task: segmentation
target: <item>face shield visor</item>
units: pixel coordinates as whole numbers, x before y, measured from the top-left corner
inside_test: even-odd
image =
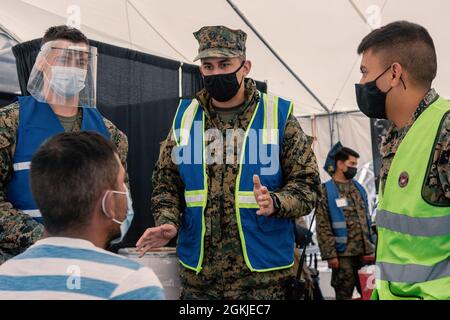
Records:
[[[74,43],[67,40],[56,40],[45,43],[42,47],[37,57],[29,78],[27,88],[30,93],[37,101],[53,105],[72,107],[96,108],[96,82],[97,60],[97,49],[84,43]]]

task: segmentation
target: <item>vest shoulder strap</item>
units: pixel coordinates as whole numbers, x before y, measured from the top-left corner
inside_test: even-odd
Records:
[[[264,115],[263,138],[263,144],[276,144],[278,141],[278,134],[280,129],[285,129],[279,127],[280,121],[278,120],[282,120],[281,124],[285,125],[289,116],[292,111],[293,107],[293,103],[271,94],[267,94],[260,92],[264,106]],[[282,119],[279,119],[279,115],[281,115]]]
[[[188,144],[190,131],[199,105],[198,99],[181,99],[174,119],[172,128],[173,132],[173,136],[178,146],[184,146]]]
[[[367,193],[365,189],[358,181],[354,179],[353,182],[356,187],[359,191],[362,197],[365,198],[367,197]]]

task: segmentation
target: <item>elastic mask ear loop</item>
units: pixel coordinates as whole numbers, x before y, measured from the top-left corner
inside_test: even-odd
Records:
[[[108,193],[111,193],[111,191],[107,191],[104,196],[102,200],[102,210],[105,215],[113,221],[119,224],[120,225],[124,224],[123,223],[116,219],[111,217],[111,215],[107,212],[105,208],[106,208],[106,199],[108,195]]]
[[[405,84],[402,78],[402,76],[400,76],[400,79],[403,85],[405,91],[407,89]]]
[[[379,79],[390,69],[391,69],[392,65],[390,66],[381,74],[374,80],[376,86],[376,83],[378,80]],[[394,87],[390,87],[390,88],[386,93],[385,91],[386,96],[393,88]]]
[[[246,61],[247,60],[244,60],[241,65],[234,73],[237,74],[235,73],[239,72],[240,68],[241,70],[244,65]],[[239,84],[239,88],[241,87],[242,83],[244,80],[245,76],[243,75],[242,79]]]
[[[390,69],[391,69],[392,66],[389,66],[387,69],[374,80],[375,82],[379,79]]]

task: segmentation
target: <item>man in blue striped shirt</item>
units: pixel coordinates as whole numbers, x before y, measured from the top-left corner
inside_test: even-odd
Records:
[[[161,284],[153,271],[133,261],[104,250],[113,239],[122,238],[130,224],[131,215],[127,214],[128,202],[128,192],[124,183],[125,171],[121,163],[114,145],[97,133],[89,132],[62,133],[52,138],[37,151],[32,160],[30,174],[33,197],[43,217],[45,229],[45,237],[19,255],[0,266],[0,299],[97,299],[136,300],[164,299],[164,294]]]

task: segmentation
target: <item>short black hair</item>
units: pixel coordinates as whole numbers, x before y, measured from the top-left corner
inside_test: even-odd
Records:
[[[420,86],[429,88],[436,76],[437,72],[437,57],[434,43],[429,33],[423,26],[406,21],[398,21],[374,30],[363,39],[358,47],[357,52],[359,55],[370,49],[375,53],[380,53],[382,62],[386,67],[390,64],[397,62],[401,64],[408,72],[411,76],[411,80],[416,84]]]
[[[68,40],[75,43],[85,43],[89,46],[89,41],[87,37],[79,30],[75,28],[70,27],[66,25],[58,25],[60,26],[55,26],[48,28],[43,37],[41,42],[41,46],[50,41],[59,40]]]
[[[88,224],[98,202],[101,196],[108,190],[116,188],[118,174],[120,166],[117,156],[117,150],[113,143],[96,132],[75,132],[58,134],[43,144],[32,157],[30,173],[31,188],[34,199],[42,215],[45,227],[50,233],[57,234],[68,230],[82,227]]]
[[[360,158],[360,156],[357,152],[352,149],[345,147],[344,146],[341,150],[336,153],[335,158],[335,162],[337,165],[337,161],[342,161],[344,162],[348,160],[350,156],[352,156],[356,158]]]

